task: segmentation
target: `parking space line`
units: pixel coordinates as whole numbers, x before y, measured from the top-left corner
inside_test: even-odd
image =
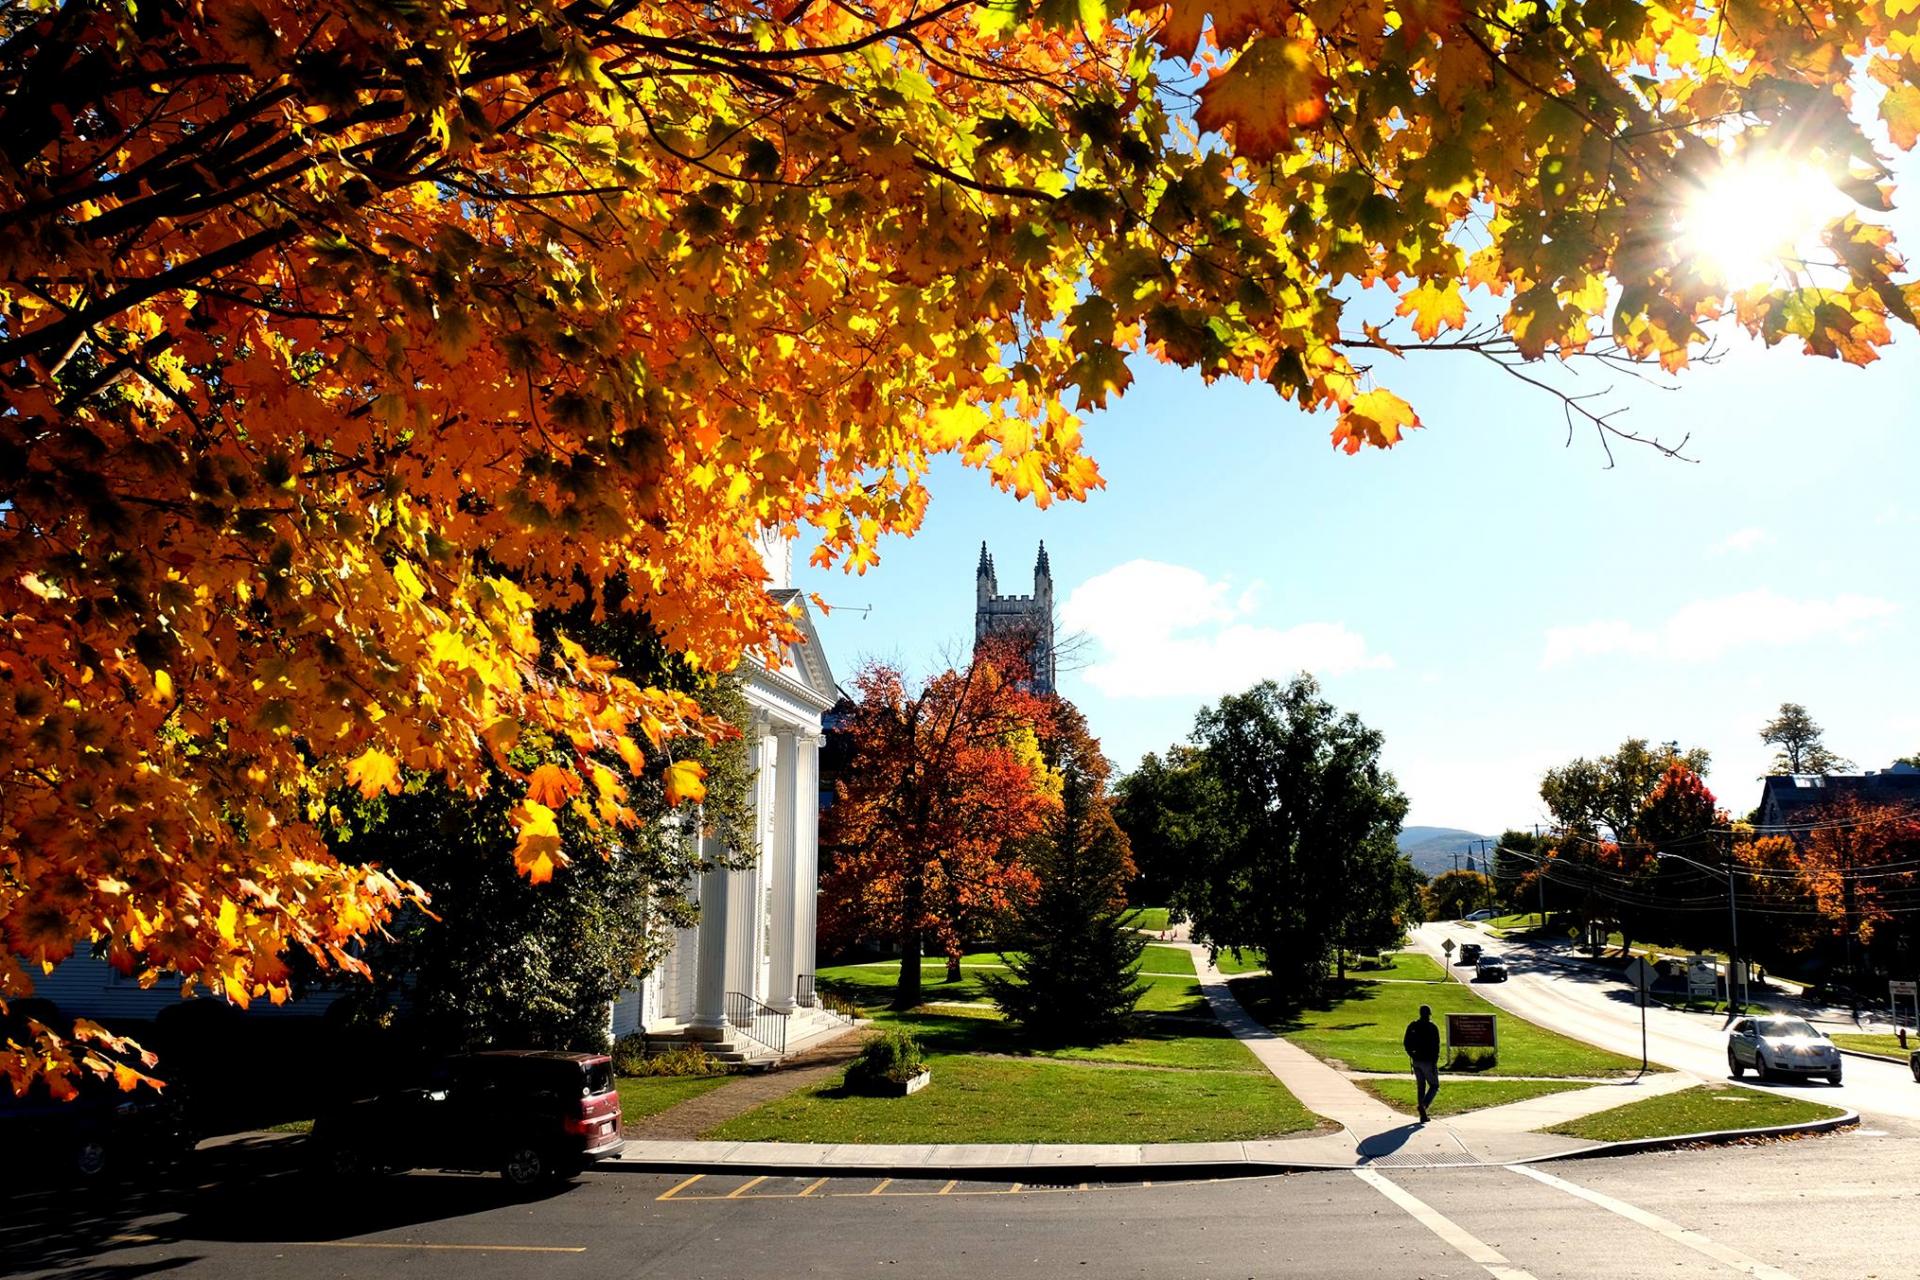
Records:
[[[799,1193],[799,1197],[807,1197],[813,1195],[811,1194],[829,1181],[829,1177],[822,1176],[809,1185]]]
[[[952,1179],[945,1184],[937,1194],[944,1196],[950,1194],[958,1183],[958,1179]]]
[[[1372,1168],[1362,1167],[1353,1170],[1354,1174],[1405,1211],[1442,1240],[1485,1270],[1496,1280],[1536,1280],[1531,1273],[1512,1264],[1495,1249]]]
[[[675,1197],[682,1191],[703,1179],[707,1175],[703,1173],[697,1173],[688,1177],[657,1197],[657,1201],[666,1201]]]
[[[893,1178],[883,1178],[875,1187],[865,1194],[872,1196],[876,1196],[882,1194],[886,1187],[892,1184]]]
[[[416,1250],[431,1251],[476,1251],[522,1253],[585,1253],[586,1247],[430,1243],[412,1242],[325,1241],[287,1242],[301,1247],[356,1249]]]
[[[1574,1196],[1648,1228],[1667,1238],[1758,1280],[1795,1280],[1792,1275],[1639,1207],[1525,1165],[1511,1166],[1514,1172]]]
[[[729,1199],[738,1198],[754,1187],[768,1180],[769,1175],[758,1175],[727,1194],[725,1198]]]

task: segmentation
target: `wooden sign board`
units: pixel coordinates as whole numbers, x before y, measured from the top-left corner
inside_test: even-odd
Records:
[[[1448,1049],[1481,1048],[1497,1051],[1497,1014],[1473,1014],[1447,1013],[1446,1018]]]

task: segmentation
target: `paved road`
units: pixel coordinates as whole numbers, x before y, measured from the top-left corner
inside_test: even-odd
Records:
[[[704,1177],[690,1184],[667,1176],[601,1173],[533,1202],[514,1201],[495,1178],[416,1174],[335,1192],[310,1184],[276,1151],[227,1153],[178,1192],[104,1195],[25,1191],[0,1204],[0,1273],[126,1280],[158,1274],[188,1280],[318,1280],[345,1277],[715,1278],[781,1280],[796,1276],[1051,1280],[1074,1274],[1164,1279],[1262,1277],[1568,1280],[1759,1276],[1766,1280],[1856,1280],[1914,1275],[1920,1260],[1920,1140],[1846,1133],[1817,1140],[1554,1165],[1541,1176],[1512,1169],[1359,1171],[1206,1183],[1047,1189],[984,1184]]]
[[[1488,954],[1507,958],[1512,977],[1504,984],[1477,984],[1475,989],[1492,1002],[1534,1022],[1638,1059],[1641,1051],[1640,1011],[1622,980],[1585,969],[1554,963],[1550,951],[1499,940],[1457,923],[1424,925],[1415,934],[1415,943],[1439,958],[1443,938],[1480,941]],[[1920,1136],[1920,1088],[1904,1065],[1847,1057],[1844,1061],[1845,1084],[1836,1090],[1824,1081],[1760,1084],[1749,1073],[1747,1083],[1851,1108],[1873,1123]],[[1710,1079],[1727,1079],[1725,1018],[1655,1007],[1647,1009],[1648,1053],[1653,1061]],[[1469,977],[1470,970],[1455,968],[1452,972]]]

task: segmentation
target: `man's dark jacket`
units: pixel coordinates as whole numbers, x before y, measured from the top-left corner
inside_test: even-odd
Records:
[[[1408,1025],[1402,1042],[1410,1061],[1422,1063],[1437,1063],[1440,1053],[1440,1034],[1438,1024],[1429,1020],[1424,1022],[1416,1020]]]

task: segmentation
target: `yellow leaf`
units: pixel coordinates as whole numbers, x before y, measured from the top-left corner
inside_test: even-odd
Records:
[[[566,865],[567,859],[561,848],[561,839],[553,810],[534,801],[526,800],[520,803],[510,815],[510,820],[518,830],[513,856],[516,870],[527,877],[531,883],[540,884],[550,881],[556,867]]]
[[[686,801],[698,803],[704,800],[706,793],[705,768],[696,761],[682,760],[671,763],[663,773],[668,802],[676,806]]]
[[[637,775],[643,771],[645,764],[644,754],[632,738],[621,734],[615,740],[615,745],[629,771]]]
[[[169,673],[164,670],[157,669],[152,672],[154,689],[152,700],[159,705],[169,705],[174,697],[174,685]]]
[[[1442,327],[1458,329],[1466,326],[1466,305],[1457,281],[1447,280],[1443,282],[1425,282],[1403,297],[1395,314],[1402,316],[1413,316],[1413,329],[1424,340],[1433,340]]]
[[[363,797],[370,799],[383,791],[389,794],[398,794],[400,790],[399,765],[393,758],[374,748],[369,748],[348,765],[346,776],[349,783],[358,787]]]
[[[223,898],[218,912],[217,929],[222,939],[229,944],[236,942],[238,915],[237,906],[231,898]]]
[[[1378,389],[1361,393],[1342,415],[1332,434],[1333,443],[1350,455],[1356,453],[1364,446],[1387,448],[1399,442],[1405,430],[1417,428],[1420,424],[1410,405],[1392,392]]]
[[[424,583],[409,563],[403,560],[396,563],[392,571],[393,580],[400,588],[403,598],[410,600],[420,600],[426,593],[426,588]]]

